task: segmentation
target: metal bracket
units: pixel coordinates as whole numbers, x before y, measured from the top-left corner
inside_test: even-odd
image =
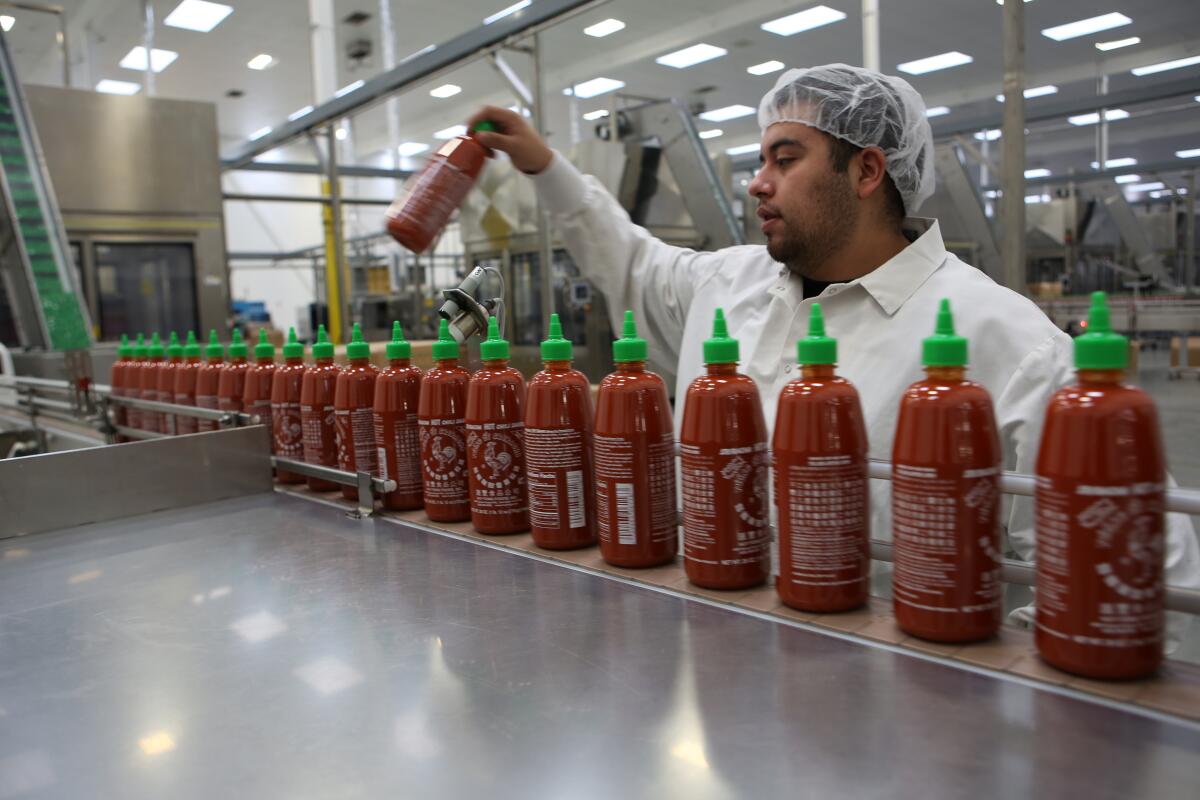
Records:
[[[356,474],[357,482],[357,508],[347,512],[347,516],[354,519],[362,519],[372,517],[374,509],[373,476],[368,472],[359,470]]]

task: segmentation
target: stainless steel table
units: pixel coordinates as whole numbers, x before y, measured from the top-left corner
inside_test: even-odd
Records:
[[[629,585],[385,520],[352,521],[335,509],[278,494],[262,495],[4,541],[0,550],[0,797],[226,798],[231,797],[591,798],[874,797],[1198,797],[1200,734],[1196,726],[1129,712]]]

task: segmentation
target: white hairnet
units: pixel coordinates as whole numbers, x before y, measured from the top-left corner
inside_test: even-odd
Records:
[[[831,64],[812,68],[793,69],[785,71],[759,104],[758,121],[763,133],[771,125],[782,122],[793,122],[808,125],[859,147],[876,146],[886,155],[886,169],[903,199],[906,213],[911,214],[934,192],[934,158],[931,129],[926,117],[924,101],[915,89],[903,79],[844,64]]]

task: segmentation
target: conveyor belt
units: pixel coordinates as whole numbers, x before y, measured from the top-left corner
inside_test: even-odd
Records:
[[[1196,797],[1200,729],[1187,723],[1147,716],[694,602],[380,519],[355,521],[333,508],[278,494],[261,495],[8,540],[0,545],[0,797],[598,797]]]

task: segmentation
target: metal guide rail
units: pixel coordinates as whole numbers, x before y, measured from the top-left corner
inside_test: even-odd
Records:
[[[116,425],[111,416],[112,407],[116,405],[216,421],[223,428],[262,424],[256,415],[216,410],[117,396],[106,385],[95,385],[91,388],[96,397],[93,413],[85,416],[113,441],[117,435],[140,440],[171,438],[169,434]],[[380,478],[364,471],[355,473],[272,455],[271,465],[297,474],[357,488],[356,507],[350,514],[356,517],[368,517],[375,513],[375,501],[397,488],[394,481]],[[69,413],[74,410],[70,402],[44,395],[72,391],[69,382],[63,381],[0,375],[0,387],[15,387],[19,393],[18,406],[33,416],[38,414],[73,422],[79,419]],[[1200,490],[1169,488],[1165,494],[1165,511],[1200,515]],[[1200,614],[1200,590],[1168,587],[1165,598],[1166,609],[1192,614]],[[1033,586],[1036,580],[1032,563],[1004,558],[1001,564],[1001,581],[1012,584]],[[1035,476],[1006,471],[1001,474],[1000,487],[1003,493],[1018,496],[1034,496]],[[872,538],[870,552],[872,560],[893,562],[893,545],[891,541]],[[891,480],[891,463],[885,460],[871,459],[869,463],[869,478]]]

